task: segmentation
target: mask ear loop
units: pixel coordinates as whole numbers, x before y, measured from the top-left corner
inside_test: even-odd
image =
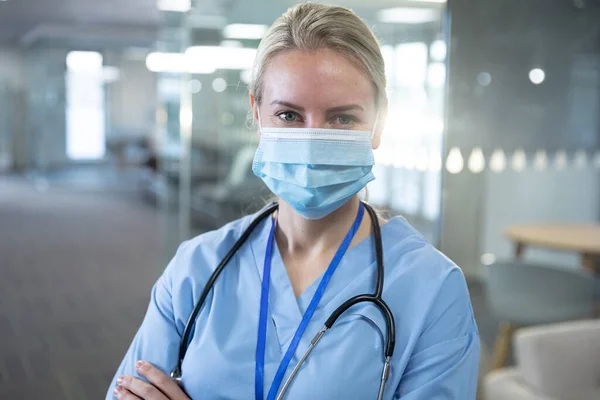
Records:
[[[371,140],[373,139],[376,131],[377,126],[379,119],[379,111],[377,111],[375,122],[371,132]]]
[[[257,117],[258,121],[259,133],[262,133],[262,127],[260,115],[260,110],[258,106],[257,107]]]
[[[371,141],[373,140],[379,120],[379,111],[378,109],[376,116],[375,122],[372,129],[371,134]],[[367,203],[369,200],[369,194],[368,187],[366,186],[360,191],[363,192],[364,190],[364,198]]]

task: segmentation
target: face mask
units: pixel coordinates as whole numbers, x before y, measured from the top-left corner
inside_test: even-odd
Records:
[[[264,181],[271,191],[295,209],[299,214],[308,219],[320,219],[336,210],[365,187],[367,183],[375,179],[372,170],[374,163],[371,140],[371,132],[334,129],[292,128],[261,128],[261,138],[253,163],[253,172]]]

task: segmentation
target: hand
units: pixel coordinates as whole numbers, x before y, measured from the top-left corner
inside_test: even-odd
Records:
[[[136,364],[136,371],[141,375],[148,379],[149,383],[135,377],[128,375],[120,376],[117,380],[117,386],[113,392],[114,398],[126,400],[190,400],[177,383],[158,369],[149,363],[144,361],[138,361]]]

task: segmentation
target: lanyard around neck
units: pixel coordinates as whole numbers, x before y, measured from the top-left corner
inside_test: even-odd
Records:
[[[353,224],[336,253],[325,273],[309,305],[306,310],[289,346],[283,358],[280,363],[268,393],[267,400],[274,400],[276,396],[288,366],[299,344],[300,340],[310,321],[323,295],[328,284],[357,231],[361,224],[364,213],[364,205],[360,202],[358,213]],[[273,219],[266,250],[261,291],[261,295],[255,369],[255,400],[264,400],[264,368],[266,341],[271,264],[276,224],[276,219]]]

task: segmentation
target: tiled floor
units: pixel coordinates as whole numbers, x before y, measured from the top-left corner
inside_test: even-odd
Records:
[[[162,268],[159,256],[159,224],[156,210],[123,193],[117,196],[95,192],[90,193],[59,190],[40,193],[35,191],[24,181],[0,177],[0,399],[102,399],[118,363],[142,318],[147,305],[149,290]]]
[[[114,372],[144,314],[151,286],[162,269],[160,219],[156,209],[140,201],[134,194],[121,190],[113,194],[106,191],[74,191],[61,187],[38,193],[30,183],[20,179],[0,177],[0,399],[68,399],[102,399]],[[496,323],[488,316],[482,287],[474,283],[471,288],[474,306],[484,344],[489,345],[493,339]]]

